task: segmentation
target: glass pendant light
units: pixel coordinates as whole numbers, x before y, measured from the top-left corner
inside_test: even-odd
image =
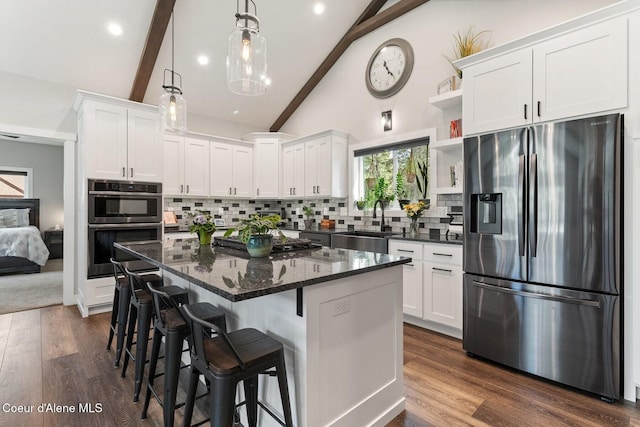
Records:
[[[266,87],[265,79],[267,70],[266,53],[266,40],[259,32],[259,22],[255,3],[251,0],[256,14],[249,13],[249,0],[245,0],[245,12],[240,14],[239,5],[239,0],[237,0],[236,28],[230,35],[228,39],[227,74],[228,87],[230,91],[242,95],[256,96],[264,94]]]
[[[170,132],[184,134],[187,130],[186,119],[187,121],[186,103],[179,86],[177,86],[175,80],[177,75],[181,87],[182,83],[181,75],[173,71],[174,69],[174,18],[172,12],[172,32],[171,39],[172,43],[171,60],[171,70],[165,68],[163,79],[163,88],[166,92],[159,98],[160,130],[163,132]],[[170,84],[167,84],[167,74],[170,74]]]

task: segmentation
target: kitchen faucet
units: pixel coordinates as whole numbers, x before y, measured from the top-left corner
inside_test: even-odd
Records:
[[[378,203],[380,203],[380,207],[382,215],[381,216],[381,220],[380,231],[383,232],[387,231],[392,227],[385,225],[384,208],[384,202],[382,199],[378,199],[374,204],[373,211],[373,219],[377,218],[376,211]]]

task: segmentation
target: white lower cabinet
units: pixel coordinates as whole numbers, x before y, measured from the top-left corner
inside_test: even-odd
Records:
[[[391,239],[389,243],[389,254],[411,257],[413,262],[404,265],[403,272],[403,308],[405,319],[411,323],[457,337],[461,336],[462,326],[462,246],[449,244],[427,243],[400,241]]]

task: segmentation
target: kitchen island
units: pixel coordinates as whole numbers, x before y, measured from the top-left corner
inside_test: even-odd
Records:
[[[344,426],[385,425],[404,409],[402,370],[403,361],[402,300],[402,265],[411,259],[398,256],[342,249],[318,248],[271,254],[268,258],[249,258],[245,252],[219,247],[200,247],[196,239],[178,239],[161,242],[135,242],[115,245],[117,249],[144,260],[161,269],[165,282],[189,289],[191,302],[208,301],[225,310],[229,329],[254,327],[284,343],[293,417],[297,426]],[[277,381],[260,377],[260,398],[278,415],[282,414]],[[259,411],[259,426],[279,425],[263,411]],[[241,387],[238,398],[242,399]]]

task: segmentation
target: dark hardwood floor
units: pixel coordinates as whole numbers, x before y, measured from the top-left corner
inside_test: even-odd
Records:
[[[114,350],[105,351],[110,314],[106,313],[82,319],[75,307],[56,306],[0,316],[0,426],[162,426],[162,416],[160,406],[152,400],[147,421],[140,420],[141,403],[132,403],[133,368],[124,380],[120,378],[120,370],[113,367]],[[390,426],[545,426],[640,426],[640,408],[635,404],[624,401],[608,404],[591,395],[572,390],[467,356],[462,350],[460,341],[405,324],[404,343],[404,363],[406,411],[395,419]],[[51,411],[57,409],[67,412],[37,412],[42,403],[60,406],[43,408]],[[33,404],[33,412],[13,412],[20,405],[28,411]],[[177,410],[176,422],[181,423],[182,412]],[[194,422],[204,415],[199,411]]]

